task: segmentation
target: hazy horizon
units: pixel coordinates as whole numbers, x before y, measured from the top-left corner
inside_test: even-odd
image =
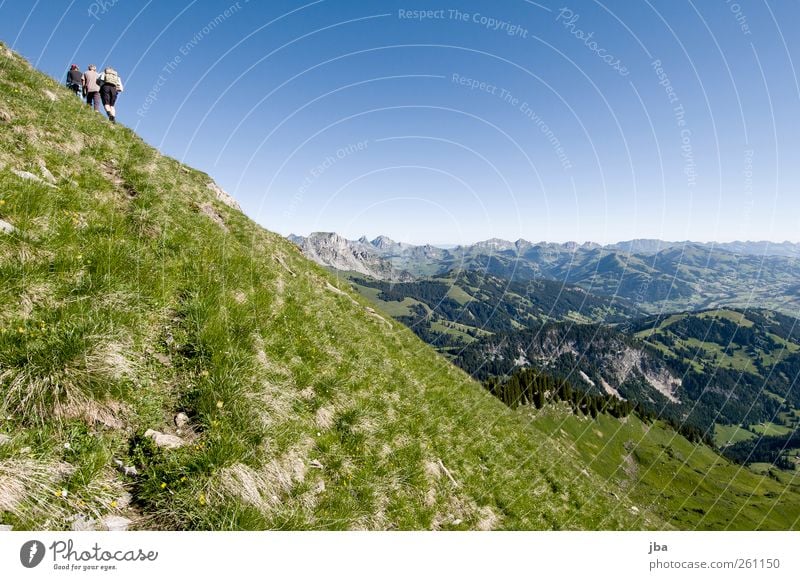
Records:
[[[573,240],[569,239],[557,240],[552,239],[546,240],[521,238],[511,239],[501,238],[497,236],[472,240],[463,242],[433,241],[411,241],[386,234],[369,235],[365,234],[355,235],[345,235],[339,232],[328,230],[318,230],[301,234],[294,232],[282,235],[286,237],[295,236],[308,237],[314,234],[336,234],[350,241],[356,241],[365,236],[369,241],[373,241],[377,238],[383,236],[400,243],[419,246],[426,245],[443,248],[454,247],[461,245],[471,245],[495,239],[514,243],[520,240],[534,244],[560,244],[575,243],[580,245],[587,244],[595,244],[606,246],[638,241],[649,241],[670,244],[731,244],[735,243],[748,244],[771,244],[776,245],[789,244],[800,245],[800,238],[796,241],[790,240],[744,240],[740,239],[724,240],[670,240],[655,238],[634,238],[600,242],[596,240]]]

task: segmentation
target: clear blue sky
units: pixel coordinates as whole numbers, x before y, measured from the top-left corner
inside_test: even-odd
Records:
[[[795,69],[800,69],[800,40],[792,27],[800,20],[800,2],[643,0],[531,2],[526,0],[437,2],[381,0],[260,1],[0,0],[0,38],[44,71],[61,80],[71,62],[115,66],[127,87],[117,106],[119,119],[165,153],[208,172],[240,201],[248,216],[281,234],[337,231],[351,237],[385,235],[408,242],[465,243],[491,237],[609,242],[637,237],[656,237],[669,240],[800,239],[800,89]]]

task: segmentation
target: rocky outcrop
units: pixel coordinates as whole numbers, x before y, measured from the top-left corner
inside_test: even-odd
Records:
[[[207,184],[208,189],[209,189],[214,193],[217,200],[228,206],[237,210],[241,211],[241,208],[237,201],[217,184],[212,181]]]
[[[184,445],[185,441],[181,438],[175,435],[163,433],[150,429],[145,432],[144,436],[151,439],[155,444],[157,446],[161,448],[172,449],[178,448]]]
[[[376,279],[399,282],[412,281],[413,277],[406,272],[395,269],[389,261],[381,257],[375,247],[370,243],[349,240],[337,234],[317,232],[307,237],[292,236],[288,238],[299,246],[304,255],[321,265],[343,271],[359,273]]]

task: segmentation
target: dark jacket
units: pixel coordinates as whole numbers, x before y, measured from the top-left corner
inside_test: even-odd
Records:
[[[75,85],[82,86],[82,72],[76,69],[68,71],[67,75],[66,84],[69,86]]]

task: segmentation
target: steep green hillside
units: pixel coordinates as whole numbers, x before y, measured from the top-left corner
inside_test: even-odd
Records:
[[[627,528],[671,527],[656,514],[613,499],[615,484],[590,473],[525,419],[509,410],[400,325],[377,315],[362,299],[338,288],[334,278],[302,257],[291,243],[256,226],[209,185],[210,177],[160,155],[123,126],[110,124],[3,47],[0,51],[0,265],[0,522],[17,528],[56,529],[85,526],[111,526],[108,515],[131,519],[133,527],[174,529]]]
[[[766,464],[749,467],[733,464],[716,454],[708,446],[691,443],[659,422],[647,424],[632,415],[621,421],[602,414],[596,419],[574,415],[563,407],[546,406],[539,411],[531,407],[522,408],[516,412],[529,418],[532,424],[545,435],[554,438],[565,456],[575,457],[584,462],[588,469],[608,480],[617,483],[621,491],[620,501],[632,501],[641,508],[656,511],[682,529],[747,530],[764,528],[796,529],[800,523],[800,471],[785,471]]]

